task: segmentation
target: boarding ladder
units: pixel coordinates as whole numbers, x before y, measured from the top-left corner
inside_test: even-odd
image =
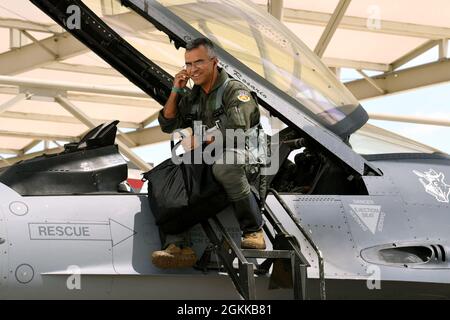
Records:
[[[278,285],[293,288],[293,296],[295,300],[303,300],[308,298],[306,289],[307,269],[310,265],[302,253],[300,245],[295,237],[288,232],[267,204],[264,204],[263,214],[267,222],[272,226],[273,232],[269,229],[267,224],[264,225],[264,230],[272,245],[273,250],[257,250],[241,249],[234,241],[217,217],[202,221],[202,227],[212,244],[207,248],[197,264],[197,268],[207,270],[207,265],[211,257],[212,251],[216,254],[240,295],[247,300],[256,300],[255,275],[267,274],[272,265],[271,281],[275,281]],[[324,264],[322,254],[309,235],[300,224],[298,220],[277,192],[269,188],[268,195],[272,193],[307,241],[315,251],[318,257],[320,289],[320,299],[326,299],[324,272]],[[248,262],[247,258],[261,258],[266,259],[260,264]],[[237,257],[238,263],[237,268],[232,264]]]

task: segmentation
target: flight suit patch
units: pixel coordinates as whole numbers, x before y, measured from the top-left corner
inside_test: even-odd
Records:
[[[239,90],[238,96],[238,100],[245,103],[245,102],[249,102],[250,101],[250,97],[249,93],[243,90],[241,90],[240,92]]]

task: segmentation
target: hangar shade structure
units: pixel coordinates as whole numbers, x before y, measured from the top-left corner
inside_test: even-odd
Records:
[[[339,68],[353,68],[361,72],[361,79],[346,84],[347,90],[327,90],[341,85],[328,69],[316,73],[315,57],[302,49],[303,43],[299,41],[297,48],[283,48],[283,39],[286,35],[256,19],[254,28],[250,30],[238,21],[229,22],[225,13],[219,18],[214,10],[189,10],[198,6],[198,1],[160,1],[171,6],[174,12],[208,36],[208,30],[225,36],[214,40],[248,65],[319,113],[335,105],[351,105],[357,103],[350,92],[360,100],[443,82],[450,80],[447,44],[450,37],[450,3],[444,0],[416,1],[359,0],[295,1],[252,1],[257,10],[268,11],[279,16],[290,31],[320,56],[334,72],[339,73]],[[0,5],[0,153],[11,163],[29,156],[29,151],[42,141],[48,141],[43,146],[53,152],[61,151],[61,143],[78,139],[91,126],[108,120],[119,119],[122,133],[119,140],[125,150],[167,140],[157,127],[148,127],[154,121],[160,106],[66,32],[27,0],[1,0]],[[173,75],[183,66],[183,50],[176,50],[165,35],[158,31],[147,21],[122,6],[115,0],[86,0],[85,3],[136,48]],[[435,150],[369,125],[353,138],[355,147],[364,146],[364,139],[371,139],[380,145],[376,152],[413,151],[431,152]],[[439,58],[436,62],[401,70],[404,64],[433,47],[438,48]],[[366,70],[377,70],[381,74],[370,79]],[[297,59],[291,57],[297,52],[306,52]],[[294,74],[291,78],[282,75],[287,72]],[[200,1],[214,6],[215,1]],[[131,155],[126,155],[131,159],[140,162]]]

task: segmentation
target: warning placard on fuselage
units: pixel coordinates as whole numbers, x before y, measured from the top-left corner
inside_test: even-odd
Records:
[[[102,241],[111,241],[111,235],[109,223],[88,223],[84,224],[80,223],[29,223],[30,240],[79,240]]]

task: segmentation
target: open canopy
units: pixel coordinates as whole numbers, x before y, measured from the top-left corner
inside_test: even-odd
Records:
[[[340,136],[350,135],[367,121],[367,114],[361,111],[354,113],[354,111],[361,108],[358,102],[348,90],[307,46],[285,26],[250,1],[236,0],[198,1],[193,0],[164,0],[151,2],[160,4],[195,29],[212,40],[223,49],[280,90],[299,102],[298,107],[303,111],[307,110],[316,120]],[[167,65],[184,66],[183,53],[172,51],[165,37],[158,36],[160,32],[152,25],[145,21],[132,11],[123,7],[119,1],[84,0],[83,2],[109,25],[142,53],[153,61],[164,61]],[[161,50],[155,51],[156,46],[167,49],[165,57],[160,57]],[[170,72],[170,67],[165,70]]]

